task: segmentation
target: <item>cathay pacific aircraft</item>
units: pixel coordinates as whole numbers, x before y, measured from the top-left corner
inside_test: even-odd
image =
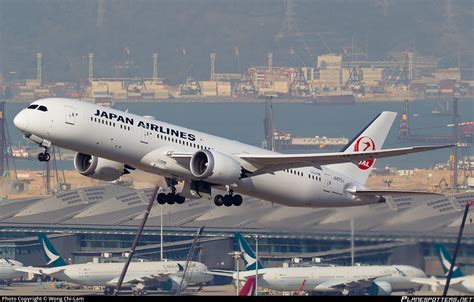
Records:
[[[49,161],[48,148],[52,145],[76,151],[74,162],[75,169],[84,176],[106,181],[115,180],[132,170],[137,169],[164,176],[168,187],[158,195],[157,200],[160,204],[182,203],[188,198],[214,197],[214,203],[218,206],[239,206],[242,202],[241,194],[249,195],[272,202],[294,207],[344,207],[373,204],[385,201],[385,195],[426,194],[419,192],[372,190],[364,185],[374,166],[376,158],[388,157],[449,147],[452,145],[381,149],[396,116],[395,112],[383,112],[376,116],[341,152],[309,154],[281,154],[238,142],[163,122],[148,116],[141,116],[81,101],[61,98],[50,98],[35,101],[15,116],[14,124],[28,138],[43,147],[45,151],[37,156],[40,161]],[[225,189],[227,193],[223,196],[211,192],[214,187]],[[177,181],[185,181],[182,192],[176,192]]]
[[[450,282],[450,289],[453,289],[463,293],[474,294],[474,275],[464,275],[459,267],[455,265],[453,268],[452,278]],[[449,254],[444,245],[440,244],[436,244],[437,248],[439,252],[439,256],[442,267],[445,274],[447,276],[453,261]],[[415,278],[411,281],[421,284],[426,285],[433,287],[444,287],[446,284],[446,278],[437,278],[434,277],[430,278]]]
[[[360,266],[322,266],[300,267],[278,267],[264,268],[261,262],[257,260],[254,252],[240,233],[235,233],[235,237],[243,254],[243,258],[246,264],[246,270],[239,273],[238,278],[236,272],[220,271],[215,270],[209,273],[216,275],[230,276],[241,281],[245,281],[258,275],[258,287],[281,291],[294,291],[327,292],[346,294],[389,295],[395,291],[413,292],[422,286],[410,279],[416,278],[423,278],[427,275],[421,270],[412,266],[402,265],[382,265]]]
[[[24,275],[26,275],[24,273],[16,270],[18,268],[24,267],[22,266],[24,265],[20,262],[15,260],[4,258],[0,258],[0,281],[1,281],[5,282],[8,287],[11,283],[13,279],[15,279],[19,278]]]
[[[185,261],[156,261],[154,262],[132,262],[123,281],[123,287],[128,288],[132,288],[134,295],[141,295],[146,294],[146,289],[152,288],[170,292],[178,292],[185,289],[188,284],[205,284],[213,279],[212,275],[208,274],[208,270],[206,266],[200,262],[190,261],[188,265],[188,271],[184,274]],[[47,262],[48,268],[26,267],[18,267],[15,271],[33,273],[39,275],[46,275],[54,278],[58,280],[66,281],[81,285],[90,286],[105,286],[104,294],[109,295],[113,294],[114,289],[117,284],[124,265],[123,263],[96,263],[74,264],[68,265],[59,254],[49,240],[45,234],[39,234],[38,237],[43,249],[44,255]]]

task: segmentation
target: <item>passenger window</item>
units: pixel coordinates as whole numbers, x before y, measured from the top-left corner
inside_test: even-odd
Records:
[[[34,104],[32,106],[31,104],[28,108],[27,106],[27,109],[33,109],[33,110],[37,108],[39,106]]]
[[[43,107],[42,105],[38,107],[38,110],[45,112],[49,110],[44,106]]]

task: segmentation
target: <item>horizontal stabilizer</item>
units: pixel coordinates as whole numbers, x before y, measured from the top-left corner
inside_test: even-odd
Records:
[[[46,268],[30,267],[18,267],[20,268],[15,268],[15,270],[23,272],[30,273],[37,275],[52,275],[63,271],[67,268],[63,267]]]

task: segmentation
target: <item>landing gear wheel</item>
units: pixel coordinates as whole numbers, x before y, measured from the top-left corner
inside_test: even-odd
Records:
[[[39,161],[42,162],[44,161],[44,154],[43,153],[39,153],[37,158],[38,158]]]
[[[176,195],[175,196],[177,205],[178,204],[183,204],[185,202],[185,198],[184,196]]]
[[[223,202],[226,207],[229,207],[233,205],[233,197],[228,195],[225,195],[223,198]]]
[[[108,296],[113,294],[113,290],[109,288],[105,288],[104,291],[104,295]]]
[[[222,206],[224,204],[223,197],[222,195],[216,195],[214,198],[214,202],[216,206]]]
[[[172,193],[168,193],[166,197],[168,205],[169,203],[170,205],[175,203],[176,201],[175,195],[176,197],[176,195]]]
[[[44,152],[44,161],[49,162],[50,160],[50,154],[46,152],[45,154]]]
[[[160,204],[166,204],[167,202],[167,195],[164,193],[159,193],[157,197],[157,202]]]
[[[233,203],[235,206],[239,206],[241,205],[243,200],[241,196],[242,195],[235,195],[231,198],[233,199]]]

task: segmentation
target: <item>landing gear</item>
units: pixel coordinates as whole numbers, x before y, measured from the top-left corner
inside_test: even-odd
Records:
[[[180,195],[176,193],[176,190],[175,185],[177,184],[176,180],[172,179],[166,178],[166,182],[168,186],[171,190],[171,192],[166,194],[167,193],[159,193],[157,197],[157,202],[160,204],[172,204],[176,203],[179,204],[183,204],[185,201],[185,197]]]
[[[110,287],[106,287],[104,290],[104,295],[109,296],[109,295],[113,295],[114,293],[114,289]]]
[[[44,149],[46,150],[42,153],[39,153],[38,156],[38,160],[41,162],[46,162],[50,161],[50,155],[47,151],[47,148]]]
[[[221,195],[216,195],[214,199],[214,202],[216,206],[220,206],[225,205],[223,206],[229,207],[233,205],[238,206],[240,206],[241,205],[243,200],[241,196],[242,195],[235,194],[237,195],[233,195],[231,191],[229,194],[223,196]]]
[[[147,292],[145,290],[136,288],[132,290],[132,295],[135,296],[143,296],[147,294]]]
[[[157,197],[157,202],[160,204],[172,204],[176,203],[179,204],[183,204],[185,201],[185,197],[175,193],[169,193],[167,194],[163,193],[159,193]]]

